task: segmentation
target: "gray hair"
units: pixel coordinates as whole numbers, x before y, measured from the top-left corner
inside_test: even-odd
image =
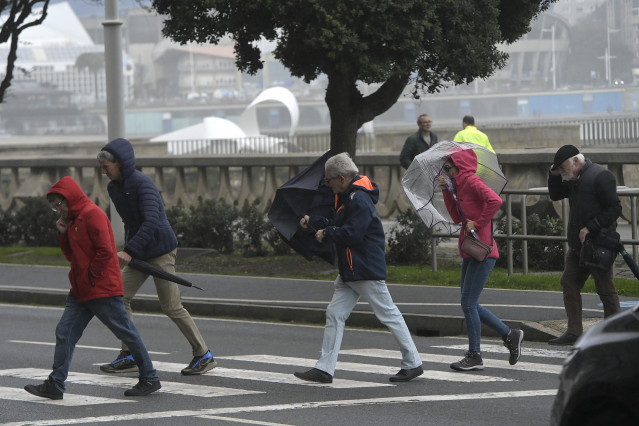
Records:
[[[423,117],[429,117],[429,114],[427,114],[423,113],[425,114],[420,114],[417,118],[417,124],[419,125],[422,118]]]
[[[328,177],[334,178],[339,176],[343,176],[346,178],[352,178],[356,176],[359,172],[357,167],[347,152],[343,152],[332,157],[327,160],[325,164],[325,171]]]
[[[106,160],[110,162],[114,163],[118,161],[114,154],[110,152],[105,150],[102,150],[98,153],[97,158],[98,162],[101,162],[102,160]]]
[[[577,158],[578,160],[581,165],[585,164],[585,156],[581,153],[580,153],[576,155],[572,158]]]

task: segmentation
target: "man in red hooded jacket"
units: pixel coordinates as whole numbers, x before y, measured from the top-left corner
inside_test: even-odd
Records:
[[[105,213],[87,197],[74,179],[66,176],[53,185],[46,196],[52,208],[60,217],[56,223],[58,239],[63,253],[70,263],[69,279],[71,287],[63,314],[56,327],[56,343],[54,355],[53,369],[46,381],[40,385],[26,385],[24,389],[37,396],[53,399],[62,399],[70,365],[75,347],[91,319],[95,316],[120,339],[128,344],[139,368],[139,382],[132,388],[125,391],[125,396],[146,396],[162,387],[146,348],[137,330],[127,315],[123,302],[123,285],[111,223]]]

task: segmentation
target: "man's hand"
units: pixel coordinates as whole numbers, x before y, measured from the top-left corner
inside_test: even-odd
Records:
[[[120,266],[124,266],[128,265],[132,258],[128,253],[124,251],[121,251],[117,253]]]
[[[552,169],[553,165],[551,165],[549,171],[550,174],[554,176],[558,176],[561,175],[561,172],[558,167],[557,169],[553,171]]]
[[[310,217],[308,215],[304,215],[300,220],[300,222],[299,223],[302,228],[306,229],[308,226],[309,221]]]
[[[316,240],[321,243],[323,242],[325,236],[324,233],[324,229],[317,231],[315,235]]]
[[[587,227],[583,227],[580,231],[579,234],[579,238],[581,243],[583,244],[585,240],[586,237],[590,232]]]

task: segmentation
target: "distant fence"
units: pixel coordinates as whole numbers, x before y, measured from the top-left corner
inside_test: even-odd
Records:
[[[168,153],[172,155],[242,155],[265,154],[316,153],[324,152],[330,148],[330,135],[326,133],[290,136],[286,135],[276,135],[230,139],[206,139],[171,141],[167,142]],[[523,124],[534,127],[541,127],[560,124],[571,124],[579,126],[579,134],[581,146],[593,148],[598,147],[639,147],[639,117],[633,116],[616,116],[611,118],[593,119],[554,119],[514,122],[485,122],[483,129],[510,127],[516,124]],[[357,152],[364,153],[378,152],[374,134],[360,133],[357,137]]]
[[[249,137],[232,139],[204,139],[173,141],[167,142],[167,152],[172,155],[242,155],[265,154],[318,153],[326,152],[330,147],[330,135],[325,133],[294,136],[283,135],[277,136]],[[362,134],[357,137],[357,152],[376,152],[375,140],[373,136]]]

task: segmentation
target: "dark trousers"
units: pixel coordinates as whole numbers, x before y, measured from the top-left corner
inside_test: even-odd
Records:
[[[604,314],[604,318],[614,314],[620,310],[619,298],[613,280],[614,274],[613,267],[608,271],[603,271],[595,268],[581,267],[579,264],[579,252],[572,250],[568,250],[565,260],[564,270],[560,281],[563,291],[564,306],[566,311],[568,322],[567,332],[578,336],[583,333],[582,312],[582,304],[581,291],[588,277],[592,275],[595,283],[596,291],[600,298],[603,304]]]

